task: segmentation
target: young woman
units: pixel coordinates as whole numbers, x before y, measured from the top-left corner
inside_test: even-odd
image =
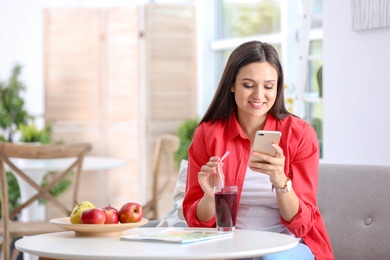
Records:
[[[183,207],[184,215],[189,226],[196,227],[215,227],[215,216],[213,186],[218,184],[217,166],[220,158],[227,150],[231,154],[223,161],[224,180],[226,185],[237,185],[239,189],[238,196],[239,201],[236,228],[263,230],[284,233],[300,238],[301,243],[293,249],[263,257],[262,259],[334,259],[327,232],[316,202],[319,159],[319,148],[316,134],[310,124],[288,112],[284,104],[284,90],[283,73],[277,52],[271,45],[257,41],[251,41],[237,47],[229,58],[213,100],[195,132],[189,151],[187,184]],[[282,132],[279,145],[272,144],[276,153],[274,157],[251,150],[252,144],[257,130],[270,130]],[[264,162],[249,162],[251,154]]]

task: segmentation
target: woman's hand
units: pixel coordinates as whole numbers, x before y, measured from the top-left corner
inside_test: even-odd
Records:
[[[209,196],[210,197],[214,197],[214,186],[219,184],[220,183],[219,178],[218,168],[222,171],[222,167],[223,163],[222,163],[221,167],[218,167],[219,163],[220,159],[220,157],[216,156],[210,158],[208,162],[204,165],[202,166],[200,171],[198,174],[198,181],[202,189],[205,193],[205,195]],[[223,172],[221,172],[221,175],[224,176]]]
[[[258,172],[263,173],[268,175],[272,184],[277,188],[282,188],[286,181],[286,176],[284,172],[285,156],[283,155],[283,151],[281,147],[276,144],[272,144],[272,146],[276,152],[275,157],[269,155],[254,151],[251,153],[258,158],[262,162],[254,162],[254,161],[247,163],[251,170]]]
[[[220,161],[220,157],[215,156],[211,157],[207,163],[201,167],[200,171],[198,174],[198,181],[201,187],[204,192],[203,196],[197,205],[196,215],[199,221],[209,221],[215,215],[214,192],[214,186],[219,184],[219,177],[218,168],[222,168],[222,162],[220,167],[218,167]],[[223,172],[221,172],[221,176],[223,177]]]

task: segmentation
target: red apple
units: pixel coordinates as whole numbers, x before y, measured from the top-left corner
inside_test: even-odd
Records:
[[[137,203],[133,202],[128,202],[121,207],[119,211],[119,221],[122,223],[132,223],[141,221],[141,220],[143,216],[143,209],[141,205]]]
[[[118,210],[110,205],[109,206],[103,207],[102,210],[104,211],[106,215],[106,219],[104,224],[117,224],[119,221],[119,214]]]
[[[86,210],[82,212],[81,219],[82,223],[85,224],[104,224],[106,219],[106,215],[104,211],[102,209],[98,208],[94,208],[92,209]]]

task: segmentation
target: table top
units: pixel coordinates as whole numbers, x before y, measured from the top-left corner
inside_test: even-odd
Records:
[[[75,236],[74,231],[69,231],[39,235],[27,237],[17,240],[15,245],[20,251],[44,257],[63,259],[101,259],[122,260],[126,259],[131,260],[154,260],[158,259],[162,260],[207,259],[209,260],[242,258],[260,256],[289,249],[295,247],[298,243],[298,239],[287,235],[270,232],[250,230],[235,230],[233,236],[224,238],[187,244],[176,244],[152,242],[128,241],[120,241],[119,236],[105,237],[91,237]],[[159,231],[167,228],[144,228],[140,227],[124,231],[123,235],[136,234]]]
[[[75,158],[68,158],[64,159],[11,159],[15,164],[23,170],[30,171],[37,171],[41,170],[50,171],[61,170],[65,167],[69,166],[71,162],[75,160]],[[122,159],[109,157],[99,156],[85,156],[82,167],[83,171],[89,171],[104,170],[122,166],[126,165],[126,161]]]

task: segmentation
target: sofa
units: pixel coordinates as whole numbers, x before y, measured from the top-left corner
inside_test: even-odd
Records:
[[[320,164],[317,203],[324,219],[334,252],[335,259],[346,260],[351,259],[355,260],[364,259],[390,259],[390,166],[349,165],[335,164]]]
[[[337,164],[320,164],[317,203],[325,222],[336,260],[383,259],[390,259],[390,166],[347,165]],[[165,217],[160,220],[151,221],[145,226],[153,226],[164,227],[173,226],[182,227],[186,225],[182,212],[181,204],[183,200],[187,167],[187,161],[183,160],[181,163],[175,190],[173,208]]]

